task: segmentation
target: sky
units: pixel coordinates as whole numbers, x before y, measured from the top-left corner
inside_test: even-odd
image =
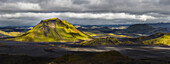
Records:
[[[63,20],[67,20],[69,22],[73,24],[93,25],[110,25],[125,24],[129,24],[148,23],[170,23],[170,0],[0,0],[0,26],[33,26],[40,22],[42,20],[55,17],[59,18]]]

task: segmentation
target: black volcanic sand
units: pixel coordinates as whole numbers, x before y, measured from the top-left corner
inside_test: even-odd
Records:
[[[168,64],[170,61],[170,52],[170,47],[151,46],[135,45],[124,45],[106,46],[82,46],[77,44],[71,43],[40,43],[26,42],[28,43],[9,41],[4,41],[0,40],[0,64],[49,64],[47,63],[56,64],[99,64]],[[117,51],[112,51],[112,50],[116,50]],[[109,51],[111,52],[106,52]]]
[[[138,59],[133,59],[129,58],[126,56],[120,54],[119,52],[115,51],[110,51],[108,52],[92,53],[81,53],[71,54],[67,54],[63,56],[56,58],[40,57],[34,57],[22,55],[13,55],[1,54],[0,57],[0,64],[169,64],[170,62],[170,58],[154,58]]]
[[[87,52],[101,52],[115,50],[126,56],[129,56],[131,58],[139,58],[137,59],[144,58],[149,58],[166,57],[170,57],[170,47],[151,46],[137,45],[123,45],[107,46],[83,46],[76,44],[68,42],[69,43],[37,43],[29,42],[25,43],[21,42],[8,41],[4,41],[0,40],[0,54],[4,54],[17,55],[26,55],[36,57],[51,57],[53,58],[65,55],[66,54],[70,53]]]

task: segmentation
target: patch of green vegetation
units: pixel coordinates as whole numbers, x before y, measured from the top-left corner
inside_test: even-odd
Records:
[[[51,18],[49,19],[43,20],[41,21],[47,22],[48,21],[57,20],[59,18]]]
[[[83,32],[86,34],[92,37],[95,36],[99,35],[91,32]]]
[[[4,35],[8,35],[8,33],[0,30],[0,34]]]
[[[123,41],[125,42],[120,43],[124,45],[125,44],[137,44],[137,43],[130,41]]]
[[[0,30],[0,36],[18,36],[24,34],[21,32],[5,32]]]
[[[119,38],[132,38],[130,36],[122,35],[118,35],[111,33],[108,34],[108,35]]]

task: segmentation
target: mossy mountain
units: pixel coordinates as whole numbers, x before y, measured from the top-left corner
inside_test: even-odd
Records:
[[[71,24],[65,20],[61,20],[57,18],[50,18],[52,19],[43,20],[32,29],[21,36],[15,38],[12,40],[19,41],[34,42],[73,42],[81,40],[84,40],[89,38],[90,37],[77,29]]]

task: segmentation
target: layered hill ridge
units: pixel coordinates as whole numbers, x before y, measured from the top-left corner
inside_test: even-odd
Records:
[[[135,38],[130,38],[123,40],[126,41],[133,41],[131,42],[141,43],[145,45],[168,45],[169,47],[170,43],[170,33],[162,33],[161,32],[148,36],[143,36]]]
[[[0,38],[3,37],[1,38],[6,37],[11,37],[18,36],[24,34],[21,32],[7,32],[0,30]]]
[[[143,41],[142,43],[146,45],[166,45],[170,46],[170,33],[158,33],[153,35],[152,35],[149,37],[153,36],[157,37],[152,39],[151,39]],[[149,38],[148,36],[147,38]]]
[[[49,18],[51,19],[43,20],[32,29],[21,36],[15,38],[12,40],[19,41],[34,42],[73,42],[81,40],[84,40],[89,38],[90,37],[77,29],[71,24],[65,20],[61,20],[57,18]]]

